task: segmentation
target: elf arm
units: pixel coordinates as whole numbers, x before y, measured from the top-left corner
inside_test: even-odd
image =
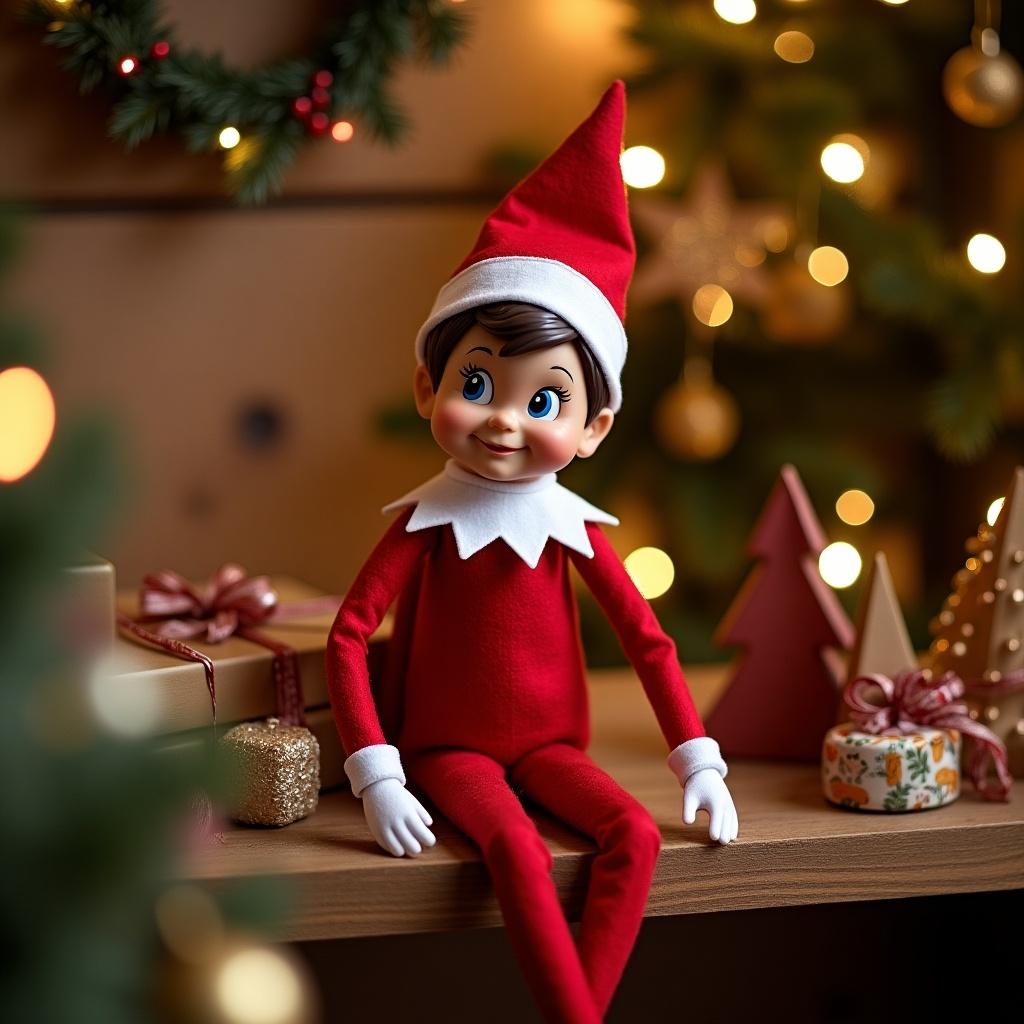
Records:
[[[648,601],[641,595],[599,526],[588,522],[587,531],[594,553],[592,559],[574,551],[569,552],[571,559],[612,625],[626,655],[636,671],[670,749],[668,764],[684,789],[684,821],[692,824],[697,810],[703,808],[710,812],[710,837],[724,843],[734,839],[738,829],[735,807],[723,780],[728,770],[716,742],[706,735],[678,660],[675,643],[662,629]]]
[[[349,589],[338,612],[328,638],[325,657],[328,690],[334,719],[347,757],[344,767],[355,796],[363,800],[367,822],[377,843],[395,855],[416,854],[436,840],[426,827],[432,823],[429,815],[416,798],[404,788],[406,780],[397,748],[387,743],[372,694],[367,663],[368,641],[383,619],[386,612],[425,555],[433,539],[434,530],[405,532],[412,508],[401,513],[376,546]]]

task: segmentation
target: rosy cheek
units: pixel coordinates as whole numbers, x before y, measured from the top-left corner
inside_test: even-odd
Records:
[[[436,405],[432,418],[432,431],[437,439],[455,437],[460,437],[472,432],[475,422],[480,417],[474,416],[472,404],[460,399],[444,401]]]
[[[578,445],[578,430],[568,424],[564,426],[538,426],[532,432],[530,446],[535,455],[551,463],[568,464],[575,455]]]

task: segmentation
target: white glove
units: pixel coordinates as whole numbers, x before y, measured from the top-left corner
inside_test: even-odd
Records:
[[[689,776],[684,785],[683,804],[683,821],[687,824],[694,824],[698,810],[707,810],[710,816],[709,837],[724,845],[732,841],[738,836],[738,818],[732,797],[722,777],[715,768],[705,768]]]
[[[430,815],[415,796],[407,790],[398,779],[386,778],[371,784],[361,793],[366,821],[371,833],[380,846],[398,858],[406,854],[415,856],[422,852],[423,847],[432,847],[437,840],[427,826],[433,824]]]
[[[351,783],[353,794],[363,801],[365,818],[371,833],[380,846],[397,857],[407,854],[417,856],[424,846],[431,847],[437,840],[427,827],[432,824],[432,819],[420,802],[405,787],[406,779],[397,747],[384,744],[375,744],[361,748],[346,759],[344,769]]]
[[[724,781],[728,768],[721,756],[717,742],[706,736],[692,739],[681,744],[670,753],[667,763],[683,787],[683,823],[694,824],[698,810],[706,810],[710,816],[709,837],[725,845],[738,836],[738,818],[732,797]]]

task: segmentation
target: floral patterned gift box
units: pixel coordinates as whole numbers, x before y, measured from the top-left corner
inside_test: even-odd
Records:
[[[891,735],[860,732],[850,722],[831,728],[824,739],[822,760],[822,782],[825,796],[830,802],[854,809],[893,812],[921,810],[942,806],[955,800],[960,794],[961,735],[957,729],[922,729],[914,732]]]
[[[965,687],[963,681],[951,672],[935,679],[928,670],[910,669],[890,677],[880,673],[859,676],[845,684],[842,696],[852,719],[827,731],[822,750],[822,785],[827,800],[842,807],[887,812],[922,810],[949,804],[960,795],[962,736],[972,741],[967,760],[967,771],[978,794],[986,800],[1008,801],[1012,778],[1008,771],[1006,745],[989,729],[971,718],[962,699]]]

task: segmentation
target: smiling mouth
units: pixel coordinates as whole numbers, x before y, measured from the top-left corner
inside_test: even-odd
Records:
[[[474,434],[473,437],[492,453],[500,455],[506,455],[515,453],[524,450],[523,448],[513,448],[488,442]]]

